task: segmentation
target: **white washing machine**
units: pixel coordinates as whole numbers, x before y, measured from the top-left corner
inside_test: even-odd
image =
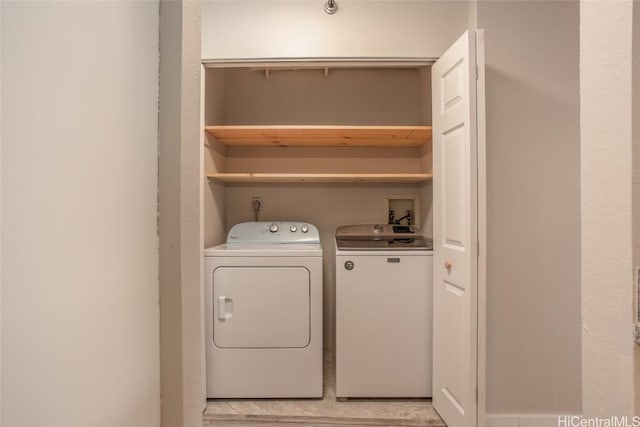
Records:
[[[336,345],[336,395],[339,399],[352,397],[395,398],[424,398],[432,396],[432,327],[433,247],[431,239],[419,235],[413,226],[379,224],[369,225],[341,226],[336,233]]]
[[[304,398],[323,397],[322,278],[322,249],[317,228],[311,224],[300,222],[248,222],[235,225],[228,234],[227,243],[205,250],[205,282],[207,398]]]

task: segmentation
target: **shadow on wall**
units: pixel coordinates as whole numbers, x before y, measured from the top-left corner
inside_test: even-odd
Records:
[[[537,401],[542,407],[534,412],[561,413],[581,407],[580,251],[579,116],[577,85],[557,90],[542,79],[528,79],[487,65],[486,76],[488,253],[487,278],[487,412],[528,412],[522,402]]]

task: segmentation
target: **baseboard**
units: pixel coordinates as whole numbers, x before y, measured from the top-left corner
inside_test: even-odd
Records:
[[[559,418],[568,419],[576,414],[557,414],[553,415],[549,414],[486,414],[485,421],[485,426],[488,427],[563,427],[558,422]]]

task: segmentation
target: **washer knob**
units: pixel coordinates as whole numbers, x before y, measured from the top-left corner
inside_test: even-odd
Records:
[[[279,230],[279,226],[275,223],[272,223],[269,228],[269,231],[272,233],[274,233],[278,231]]]
[[[383,232],[384,228],[384,226],[380,224],[377,224],[373,226],[373,231],[375,234],[379,234]]]
[[[295,233],[297,231],[297,227],[295,225],[291,225],[290,227],[290,231]]]
[[[307,233],[309,230],[309,228],[305,225],[304,224],[301,228],[301,232],[303,233]]]

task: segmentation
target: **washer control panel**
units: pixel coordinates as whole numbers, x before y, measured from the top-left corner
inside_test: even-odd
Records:
[[[319,232],[317,228],[312,224],[304,222],[292,221],[275,221],[271,222],[247,222],[234,225],[229,232],[227,238],[227,243],[320,243]]]
[[[336,231],[336,237],[341,238],[353,238],[357,237],[365,239],[372,239],[382,237],[390,237],[401,238],[410,237],[417,234],[418,230],[415,226],[408,225],[386,224],[361,224],[359,225],[346,225],[338,227]]]

